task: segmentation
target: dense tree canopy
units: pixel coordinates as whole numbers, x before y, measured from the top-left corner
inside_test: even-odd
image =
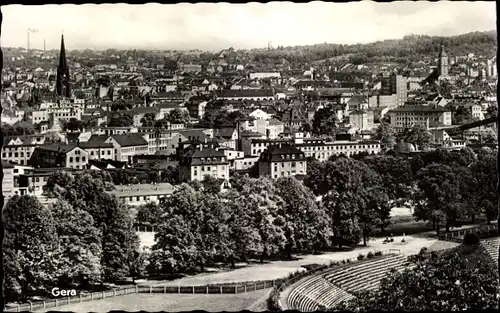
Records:
[[[133,118],[130,114],[126,113],[121,114],[115,113],[109,119],[108,123],[108,127],[128,127],[133,125]]]
[[[9,200],[2,212],[5,235],[3,243],[4,267],[4,295],[7,301],[19,300],[26,301],[29,296],[48,293],[57,280],[58,266],[58,249],[57,245],[58,239],[52,215],[49,209],[43,206],[35,197],[27,196],[20,197],[16,195]]]

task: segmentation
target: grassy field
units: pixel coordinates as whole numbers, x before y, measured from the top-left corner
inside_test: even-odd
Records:
[[[104,299],[57,307],[57,311],[88,312],[107,312],[111,310],[159,312],[158,311],[176,312],[198,310],[204,310],[209,312],[220,311],[228,311],[232,312],[250,309],[257,311],[265,310],[265,300],[269,294],[271,289],[255,291],[239,294],[223,294],[201,295],[179,294],[135,294]],[[55,311],[55,308],[44,311],[36,311],[41,312]]]

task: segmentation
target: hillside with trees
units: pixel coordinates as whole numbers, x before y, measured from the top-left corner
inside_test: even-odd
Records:
[[[372,43],[364,44],[346,45],[329,43],[307,46],[279,47],[273,50],[251,50],[254,60],[260,62],[281,63],[283,59],[291,63],[308,63],[340,56],[349,55],[348,59],[350,63],[359,64],[370,62],[378,62],[382,61],[404,63],[417,61],[426,58],[430,55],[437,55],[440,50],[440,46],[444,45],[448,54],[454,56],[472,53],[476,55],[490,56],[495,54],[497,45],[496,31],[489,31],[487,32],[476,32],[450,37],[419,35],[407,35],[401,39],[380,41]]]

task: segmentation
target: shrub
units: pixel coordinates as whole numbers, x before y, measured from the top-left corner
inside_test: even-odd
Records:
[[[465,235],[463,239],[463,244],[466,245],[475,245],[479,244],[480,240],[480,237],[475,233],[469,233]]]
[[[367,258],[370,259],[374,257],[374,255],[371,251],[367,254]]]
[[[363,254],[359,254],[357,258],[359,260],[363,260],[365,256]]]
[[[381,251],[377,251],[373,254],[376,256],[381,256],[382,254],[382,252]]]

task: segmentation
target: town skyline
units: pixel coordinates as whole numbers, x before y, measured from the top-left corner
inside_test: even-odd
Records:
[[[170,5],[148,4],[138,6],[122,4],[102,5],[53,5],[33,6],[11,5],[1,7],[4,15],[2,38],[2,47],[27,47],[27,29],[38,30],[30,34],[30,45],[32,49],[59,49],[60,37],[64,32],[68,50],[92,49],[97,50],[118,49],[169,50],[193,50],[214,51],[231,47],[238,49],[264,48],[270,41],[273,46],[299,46],[325,43],[350,44],[362,44],[391,39],[399,39],[406,35],[453,36],[478,31],[496,30],[495,2],[432,2],[377,3],[369,1],[351,3],[326,3],[317,1],[306,4],[295,4],[290,2],[261,4],[253,3],[242,5],[226,4],[182,4]],[[34,16],[45,16],[42,21]],[[172,30],[163,32],[157,29]]]

